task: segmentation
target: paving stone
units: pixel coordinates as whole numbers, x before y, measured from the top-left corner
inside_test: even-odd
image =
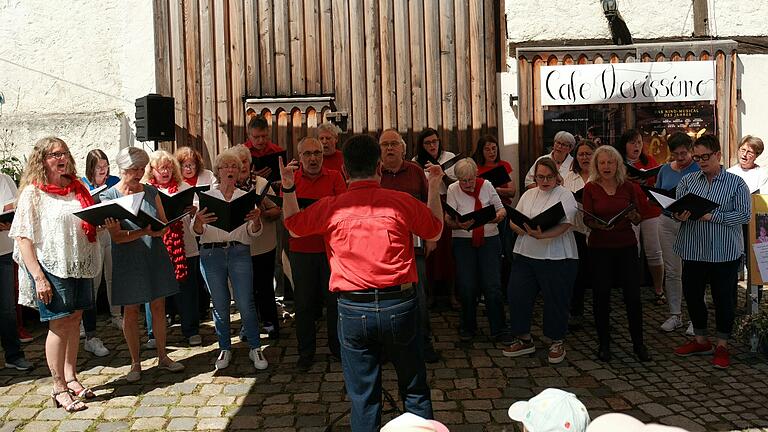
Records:
[[[130,424],[126,422],[103,422],[96,427],[96,431],[101,432],[114,432],[125,431],[130,430]]]
[[[193,407],[171,407],[168,413],[168,417],[173,417],[171,418],[180,417],[196,417],[197,409]]]
[[[204,430],[223,431],[228,430],[229,423],[229,419],[225,418],[200,418],[195,429],[200,430]]]
[[[84,431],[90,427],[94,422],[91,420],[65,420],[60,423],[57,430],[60,432],[79,432]]]
[[[19,407],[21,408],[15,408],[9,411],[5,418],[8,420],[29,420],[35,417],[40,410],[37,408]]]
[[[179,418],[172,418],[166,427],[167,430],[174,430],[183,431],[194,430],[197,424],[197,419],[193,417],[183,417]]]
[[[27,423],[22,430],[24,432],[47,432],[56,430],[58,428],[59,422],[55,421],[40,421],[38,420]]]
[[[114,420],[123,419],[127,418],[132,410],[132,408],[106,408],[102,414],[102,418],[106,420]]]
[[[159,430],[163,429],[166,424],[166,419],[162,417],[153,417],[149,418],[140,418],[134,421],[131,427],[131,430]]]
[[[151,406],[153,407],[140,407],[136,408],[133,414],[134,417],[149,417],[147,418],[156,417],[160,417],[165,415],[168,409],[169,408],[165,406],[161,406],[157,407]]]

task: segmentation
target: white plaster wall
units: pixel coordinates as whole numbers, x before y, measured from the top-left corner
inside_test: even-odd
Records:
[[[768,35],[768,0],[709,0],[708,5],[710,34],[717,36],[764,36]]]
[[[765,119],[768,115],[768,88],[765,84],[765,71],[768,71],[768,55],[739,55],[739,63],[738,74],[741,91],[741,99],[738,104],[740,117],[740,138],[746,135],[752,135],[762,138],[764,142],[768,144],[768,123]],[[768,166],[768,152],[764,152],[758,160],[759,165]]]
[[[154,90],[154,44],[151,0],[98,1],[72,0],[57,2],[38,0],[0,0],[0,92],[4,93],[5,103],[0,108],[0,158],[4,149],[18,155],[25,155],[37,139],[47,135],[57,135],[68,143],[82,172],[85,154],[92,148],[103,148],[112,159],[119,149],[134,142],[134,100]]]

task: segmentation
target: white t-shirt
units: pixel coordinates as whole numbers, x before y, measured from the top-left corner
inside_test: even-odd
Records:
[[[199,250],[197,244],[196,237],[192,228],[192,217],[188,215],[182,218],[184,234],[184,241],[185,257],[192,257],[199,256]],[[179,193],[192,187],[183,181],[182,181],[178,189],[178,193]],[[167,189],[156,187],[162,193],[169,194]],[[165,218],[169,218],[167,214]]]
[[[196,186],[210,185],[212,188],[219,184],[213,172],[207,169],[203,169],[198,173],[198,177],[197,181]]]
[[[559,173],[561,177],[565,178],[571,170],[571,166],[573,162],[573,157],[568,153],[559,168]],[[526,175],[524,182],[526,187],[535,183],[533,171],[537,161],[545,157],[552,157],[552,153],[539,157],[531,166],[529,170]]]
[[[583,179],[579,173],[570,170],[563,180],[563,187],[572,192],[573,193],[577,192],[585,186]],[[583,221],[583,213],[577,211],[575,218],[573,221],[573,229],[585,235],[589,235],[590,230]]]
[[[551,239],[537,239],[528,235],[518,236],[513,251],[518,254],[531,258],[556,260],[567,259],[578,259],[577,246],[571,228],[559,236]],[[528,217],[534,217],[559,202],[564,206],[565,218],[560,222],[573,224],[577,212],[575,199],[572,192],[561,186],[557,186],[549,191],[542,191],[537,187],[526,191],[519,200],[516,209]]]
[[[230,232],[228,232],[208,224],[203,225],[203,231],[200,237],[200,244],[236,241],[250,246],[253,238],[260,236],[262,232],[262,227],[255,233],[251,231],[251,223],[247,222]],[[227,200],[217,187],[203,193],[226,201],[231,201],[247,193],[236,187],[231,199]]]
[[[438,158],[438,163],[442,164],[450,160],[455,157],[454,153],[447,151],[443,151]],[[454,165],[449,168],[445,171],[445,175],[449,178],[455,181],[457,178],[454,172]],[[440,194],[444,196],[447,192],[447,187],[445,183],[441,181],[440,186]],[[428,181],[430,176],[428,170],[424,171]],[[412,161],[416,162],[418,157],[413,157]]]
[[[461,190],[459,182],[456,182],[447,187],[447,204],[454,208],[458,213],[462,215],[475,211],[475,199]],[[478,197],[483,207],[493,205],[496,211],[504,207],[495,189],[488,180],[484,180]],[[484,224],[484,237],[489,237],[498,235],[498,226],[494,223]],[[453,229],[452,236],[458,238],[472,238],[472,232],[462,229]]]
[[[252,239],[251,244],[251,255],[253,256],[263,254],[276,248],[276,221],[266,221],[262,215],[261,219],[262,227],[262,232],[260,236]],[[265,186],[268,187],[268,180],[257,175],[254,189],[257,193],[261,192]],[[272,200],[267,203],[268,207],[272,207]],[[268,196],[263,199],[269,200]]]
[[[17,188],[15,183],[11,177],[4,173],[0,173],[0,212],[2,212],[2,208],[7,204],[16,202]],[[9,231],[0,231],[0,255],[5,255],[13,251],[14,242],[8,235]]]
[[[754,169],[746,170],[742,169],[740,165],[737,164],[727,169],[727,171],[742,178],[748,186],[750,193],[754,193],[755,191],[759,191],[759,193],[768,193],[768,172],[762,167],[756,165]]]

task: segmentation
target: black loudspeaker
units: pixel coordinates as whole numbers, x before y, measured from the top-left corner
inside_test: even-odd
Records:
[[[139,141],[171,141],[175,140],[175,124],[174,97],[166,97],[156,94],[148,94],[147,96],[136,99],[135,105],[136,107],[136,139]]]

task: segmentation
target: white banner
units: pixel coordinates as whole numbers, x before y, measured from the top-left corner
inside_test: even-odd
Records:
[[[708,101],[715,100],[715,61],[677,61],[668,62],[605,63],[601,64],[542,66],[540,70],[540,81],[542,105],[582,105],[589,104],[698,101]]]

